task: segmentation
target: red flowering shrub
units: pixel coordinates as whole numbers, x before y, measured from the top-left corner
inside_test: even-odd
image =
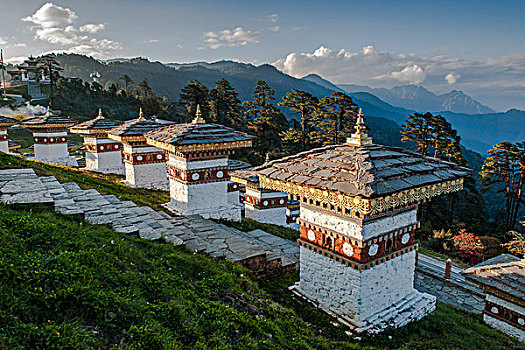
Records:
[[[482,243],[479,237],[473,234],[468,232],[464,229],[462,229],[453,238],[454,246],[457,252],[459,258],[466,263],[473,264],[478,264],[483,260],[485,247]]]

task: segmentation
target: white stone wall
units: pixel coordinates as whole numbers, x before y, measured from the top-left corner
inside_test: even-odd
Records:
[[[34,144],[34,149],[35,159],[48,162],[54,162],[54,161],[69,157],[69,154],[67,146],[67,132],[58,132],[56,133],[33,133],[33,137],[46,138],[50,139],[53,138],[66,138],[66,142],[57,144],[42,144],[38,143]]]
[[[414,286],[415,251],[410,252],[360,272],[353,268],[340,263],[306,248],[301,247],[300,266],[300,288],[320,304],[321,308],[327,308],[341,315],[345,315],[357,322],[362,322],[376,313],[391,306],[415,291]]]
[[[257,189],[249,188],[251,187],[246,187],[246,195],[247,195],[260,199],[267,199],[276,198],[287,197],[287,193],[283,192],[263,192]]]
[[[127,144],[124,144],[124,152],[129,154],[146,153],[155,153],[164,152],[163,150],[152,146],[137,147],[133,147]]]
[[[9,152],[8,145],[8,141],[6,140],[4,141],[0,141],[0,152],[7,153]],[[0,136],[7,135],[7,130],[4,130],[0,129]]]
[[[141,164],[137,164],[133,165],[125,162],[125,167],[126,181],[129,185],[137,187],[152,188],[162,189],[167,190],[169,186],[167,175],[166,163],[162,162],[163,163]]]
[[[301,206],[300,213],[301,219],[309,222],[332,230],[348,236],[349,237],[365,241],[378,236],[390,231],[417,223],[417,209],[395,214],[391,216],[379,218],[376,220],[369,222],[362,226],[350,219],[342,216],[337,216],[320,211],[310,207]]]
[[[228,192],[228,185],[229,181],[224,181],[196,184],[189,184],[178,181],[174,179],[169,179],[170,197],[168,208],[183,215],[200,215],[205,218],[226,219],[236,221],[241,221],[241,211],[242,207],[239,202],[239,191]],[[191,161],[181,160],[170,154],[169,157],[169,165],[182,170],[193,170],[210,168],[223,167],[228,165],[228,158],[223,158],[198,161]]]
[[[269,208],[265,209],[259,209],[248,203],[245,203],[245,217],[259,222],[264,223],[272,224],[282,226],[288,226],[286,219],[286,207]]]
[[[227,183],[226,181],[189,185],[170,178],[170,194],[171,200],[169,204],[183,212],[212,208],[228,206]]]
[[[484,321],[490,326],[500,330],[509,335],[518,338],[521,342],[525,341],[525,332],[505,322],[495,318],[484,313],[483,317]]]
[[[92,153],[86,151],[86,169],[102,173],[125,174],[124,165],[122,159],[122,152],[120,146],[119,149],[115,151],[109,152]],[[114,140],[103,138],[86,137],[84,140],[84,144],[97,146],[98,145],[115,144]]]
[[[222,158],[206,160],[196,161],[188,161],[177,158],[171,153],[169,156],[169,164],[178,169],[183,170],[191,170],[209,168],[219,167],[223,167],[228,166],[228,158]]]
[[[415,252],[410,252],[365,270],[361,271],[333,260],[301,246],[300,253],[300,281],[292,289],[313,302],[319,307],[351,327],[358,332],[367,331],[376,332],[387,327],[400,327],[414,320],[418,320],[435,309],[435,297],[425,293],[421,293],[413,288]]]

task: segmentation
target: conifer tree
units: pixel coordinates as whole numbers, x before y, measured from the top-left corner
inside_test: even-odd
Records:
[[[238,97],[238,94],[226,79],[223,78],[216,82],[216,87],[209,91],[210,105],[210,112],[209,121],[230,127],[234,127],[238,129],[245,130],[246,128],[246,122],[243,116],[243,108],[241,102]]]
[[[60,77],[60,72],[63,71],[59,64],[56,60],[55,55],[50,54],[39,57],[37,60],[43,68],[45,73],[49,76],[50,80],[50,106],[53,107],[54,103],[54,90],[56,83]]]
[[[414,113],[414,115],[409,115],[405,123],[402,127],[401,133],[402,135],[402,141],[413,141],[417,146],[416,152],[425,155],[429,155],[429,147],[433,144],[434,124],[434,116],[430,113],[424,113],[426,114]]]
[[[525,201],[525,196],[523,192],[525,185],[525,142],[515,144],[505,141],[495,145],[488,151],[489,155],[485,160],[481,171],[482,183],[487,191],[492,186],[502,186],[496,191],[504,194],[505,200],[505,226],[507,231],[512,230],[516,222],[520,207]]]
[[[135,83],[134,82],[127,74],[124,74],[119,77],[119,80],[122,80],[124,83],[124,88],[127,95],[129,96],[131,91],[130,88],[131,84]]]
[[[184,87],[181,91],[180,99],[180,103],[186,108],[188,118],[191,120],[195,116],[197,105],[199,105],[202,116],[206,121],[210,114],[210,108],[209,89],[203,84],[196,80],[190,80],[188,85]]]
[[[293,89],[283,97],[283,101],[277,105],[287,107],[300,116],[300,129],[293,127],[281,133],[283,141],[287,141],[300,146],[299,151],[304,151],[312,147],[312,134],[313,115],[319,101],[318,99],[307,92]]]
[[[324,145],[344,143],[354,130],[354,125],[357,118],[357,106],[349,96],[340,92],[334,92],[328,97],[321,99],[317,107],[313,117],[313,121],[318,128],[314,135],[316,141]]]
[[[280,154],[282,145],[279,133],[287,128],[288,123],[285,117],[276,106],[270,102],[275,100],[274,92],[265,81],[257,81],[253,94],[253,101],[245,101],[244,104],[248,118],[248,126],[251,132],[255,137],[253,151],[257,162],[264,160],[267,154]]]

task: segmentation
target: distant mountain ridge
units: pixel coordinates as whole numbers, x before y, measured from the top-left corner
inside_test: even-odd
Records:
[[[436,112],[447,111],[456,113],[471,114],[476,114],[495,113],[493,109],[475,100],[461,91],[453,90],[446,94],[438,95],[431,92],[422,86],[414,85],[396,86],[390,89],[384,88],[373,88],[366,86],[350,84],[339,84],[338,87],[350,93],[359,92],[368,92],[393,105],[417,111],[427,111]]]
[[[271,65],[255,66],[251,64],[230,61],[163,64],[159,62],[151,62],[143,58],[113,60],[109,62],[102,62],[82,55],[60,55],[57,59],[64,69],[63,75],[67,77],[77,77],[90,82],[89,74],[97,70],[101,75],[101,82],[103,86],[109,82],[119,83],[119,77],[123,74],[127,74],[135,81],[135,85],[145,78],[157,94],[166,96],[175,100],[179,99],[180,90],[187,85],[189,80],[198,80],[211,89],[220,78],[226,78],[237,91],[241,100],[251,100],[253,88],[257,80],[265,80],[275,92],[276,102],[280,101],[285,94],[293,89],[306,91],[320,98],[343,89],[316,75],[310,75],[300,79],[295,78],[281,72]],[[353,85],[355,91],[348,93],[368,118],[370,128],[375,130],[376,135],[383,133],[388,134],[390,140],[394,130],[399,136],[399,126],[405,122],[407,115],[417,111],[437,111],[448,119],[458,131],[465,146],[484,154],[492,145],[505,140],[516,142],[525,141],[525,111],[511,110],[504,113],[497,113],[486,107],[489,112],[483,114],[459,113],[448,110],[457,110],[459,101],[468,101],[476,106],[477,102],[458,91],[443,95],[438,105],[434,104],[427,107],[420,103],[417,108],[410,108],[403,104],[392,103],[372,91],[391,91],[387,89],[374,89]],[[419,103],[425,100],[421,96],[433,99],[438,96],[421,87],[409,86],[405,89],[401,88],[395,90],[396,94],[390,93],[390,97],[399,95],[398,100],[407,101],[411,98]],[[296,116],[284,107],[283,110],[289,117]],[[376,141],[382,141],[376,136]]]

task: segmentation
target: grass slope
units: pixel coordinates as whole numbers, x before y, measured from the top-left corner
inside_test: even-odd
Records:
[[[335,349],[523,349],[524,345],[485,325],[481,317],[440,303],[435,313],[402,329],[390,330],[375,336],[362,336],[358,339],[346,335],[344,327],[333,327],[331,318],[321,311],[293,298],[287,288],[299,278],[297,271],[279,277],[260,280],[238,265],[222,260],[213,259],[169,244],[146,241],[117,233],[105,226],[93,226],[74,216],[65,216],[34,206],[28,211],[22,208],[14,209],[0,205],[0,329],[0,349],[98,348],[155,349],[167,348],[300,349],[306,348]],[[74,181],[85,188],[95,188],[103,193],[119,195],[122,199],[133,200],[138,204],[156,207],[167,200],[167,193],[127,188],[117,183],[119,179],[26,160],[0,153],[0,168],[33,168],[40,175],[55,175],[61,182]]]
[[[381,348],[414,349],[450,348],[467,349],[518,349],[519,344],[484,325],[480,317],[439,304],[437,312],[421,321],[399,330],[391,330],[376,336],[365,336],[359,341],[346,335],[343,327],[333,327],[327,315],[293,299],[285,288],[299,277],[294,273],[275,279],[258,280],[242,267],[224,260],[213,259],[170,244],[151,242],[117,233],[105,226],[93,226],[77,217],[57,214],[44,207],[33,206],[31,210],[15,209],[0,205],[0,284],[0,348],[12,349],[93,348],[160,349],[164,348],[219,349],[368,349]]]

